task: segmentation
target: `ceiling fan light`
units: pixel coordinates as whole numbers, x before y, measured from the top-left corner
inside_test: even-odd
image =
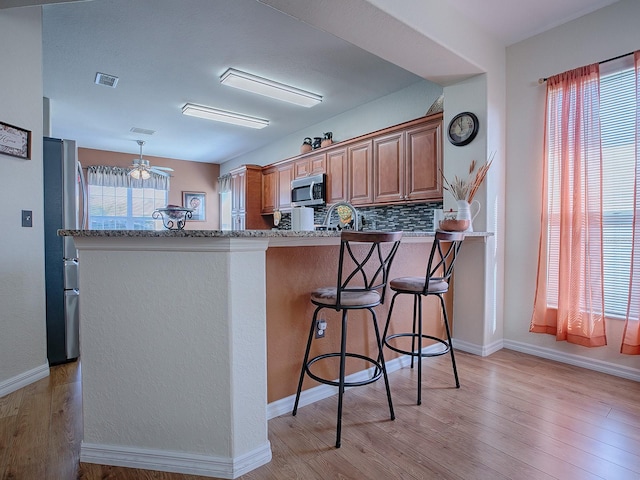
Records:
[[[133,178],[137,180],[140,179],[140,171],[137,167],[129,172],[129,175]]]
[[[261,129],[269,125],[269,120],[259,118],[236,113],[217,109],[205,106],[188,103],[183,106],[182,110],[182,114],[216,121],[254,128]]]
[[[322,96],[317,94],[261,77],[231,68],[228,68],[219,79],[222,84],[247,91],[305,107],[311,107],[322,102]]]
[[[140,174],[141,178],[144,180],[145,180],[149,179],[151,175],[150,174],[147,170],[142,170]]]

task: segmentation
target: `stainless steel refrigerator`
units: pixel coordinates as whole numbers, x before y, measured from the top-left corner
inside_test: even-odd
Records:
[[[47,355],[50,366],[78,359],[79,353],[79,295],[77,251],[71,237],[60,237],[57,233],[58,229],[73,229],[84,228],[86,213],[86,190],[81,166],[77,159],[77,147],[74,141],[44,137],[43,142],[45,264]]]

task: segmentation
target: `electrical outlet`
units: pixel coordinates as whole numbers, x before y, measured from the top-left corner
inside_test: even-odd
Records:
[[[32,211],[28,210],[22,210],[22,227],[32,227]]]
[[[316,339],[320,339],[325,337],[325,333],[327,326],[327,321],[323,319],[319,319],[316,321],[315,336]]]

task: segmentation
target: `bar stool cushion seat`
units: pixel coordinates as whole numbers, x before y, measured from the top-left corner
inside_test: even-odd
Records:
[[[376,305],[380,303],[381,297],[378,291],[372,290],[367,291],[360,291],[356,292],[342,291],[341,293],[340,302],[343,307],[351,307],[372,305]],[[314,290],[311,294],[311,301],[316,304],[320,304],[330,306],[335,306],[337,302],[337,287],[324,287]]]
[[[391,280],[389,284],[390,288],[395,291],[401,291],[419,293],[424,291],[425,283],[425,276],[419,277],[402,277]],[[429,279],[428,292],[431,293],[444,293],[448,291],[449,282],[439,279]]]

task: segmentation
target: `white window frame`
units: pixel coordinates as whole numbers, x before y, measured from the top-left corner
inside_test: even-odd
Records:
[[[163,226],[161,219],[153,219],[152,214],[155,209],[165,207],[168,201],[168,191],[149,188],[100,186],[96,185],[88,185],[89,228],[101,230],[117,230],[121,229],[132,230],[161,230]],[[122,198],[126,196],[126,213],[122,204],[118,207],[114,204],[111,212],[105,211],[104,197],[111,197],[115,195],[105,195],[105,189],[114,189],[116,198]],[[143,215],[134,215],[134,200],[136,191],[141,191],[143,204]],[[101,198],[100,205],[95,205],[94,202],[96,198]],[[102,210],[102,214],[95,214],[96,210]]]

